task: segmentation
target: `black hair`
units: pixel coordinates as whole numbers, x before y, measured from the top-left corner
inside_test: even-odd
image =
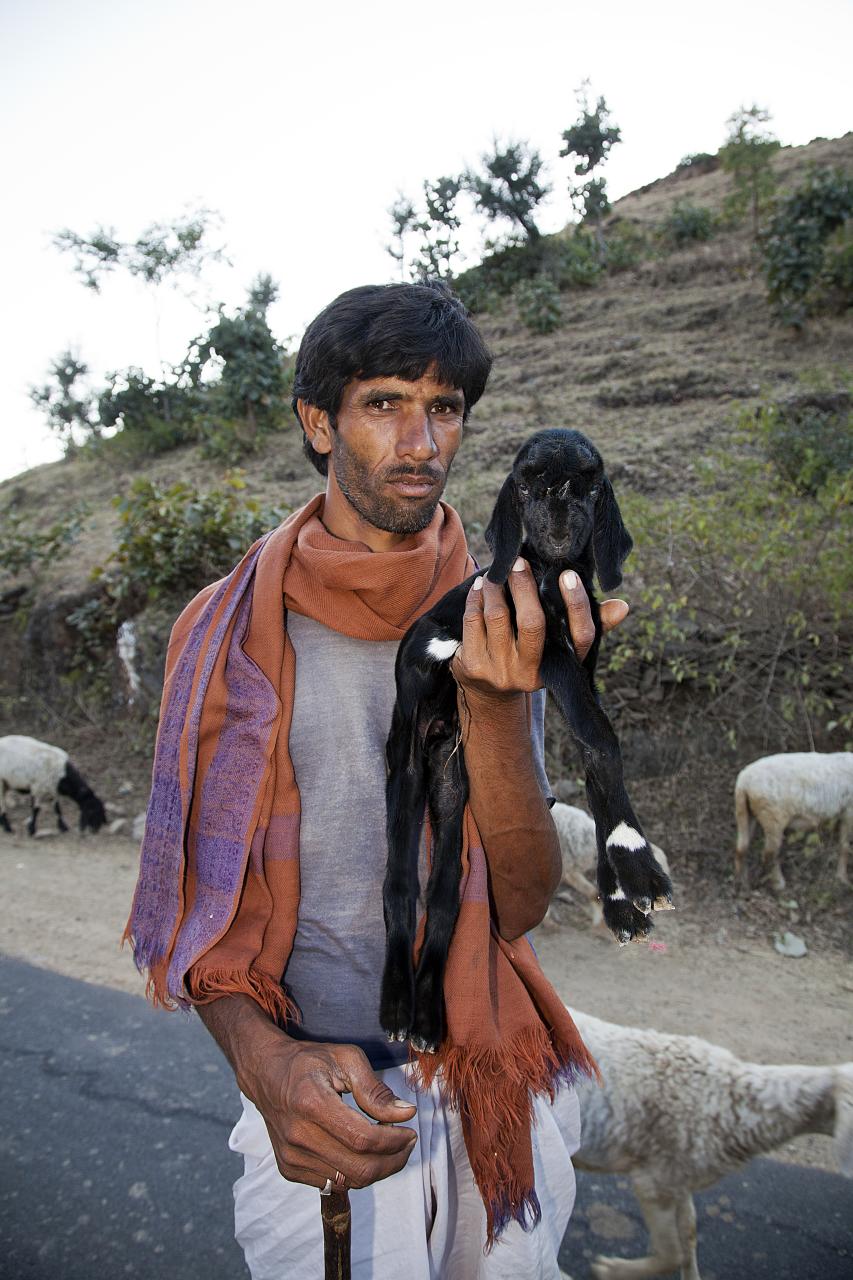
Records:
[[[298,398],[327,412],[333,429],[346,384],[356,377],[364,380],[384,376],[395,376],[411,382],[422,377],[430,365],[435,364],[440,381],[464,391],[464,420],[484,391],[493,359],[461,300],[440,280],[421,283],[360,286],[345,292],[328,305],[308,326],[297,354],[292,404],[298,422]],[[322,476],[328,473],[328,456],[316,452],[305,435],[302,449]]]

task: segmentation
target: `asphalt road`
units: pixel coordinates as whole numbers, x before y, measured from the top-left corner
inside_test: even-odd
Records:
[[[232,1236],[231,1183],[240,1171],[240,1161],[225,1144],[239,1105],[229,1069],[197,1018],[153,1012],[139,998],[82,983],[0,957],[0,1116],[0,1277],[4,1280],[90,1280],[101,1275],[159,1280],[245,1280],[247,1273]],[[697,1198],[702,1280],[853,1280],[853,1183],[835,1175],[760,1159]],[[638,1257],[647,1241],[638,1209],[623,1179],[580,1175],[576,1210],[560,1258],[573,1280],[586,1280],[589,1259],[600,1252]]]

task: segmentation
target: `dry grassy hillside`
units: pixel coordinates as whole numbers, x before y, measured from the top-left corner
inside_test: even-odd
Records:
[[[745,227],[721,231],[708,242],[658,254],[592,288],[562,294],[564,324],[550,335],[534,335],[522,325],[512,303],[480,321],[496,358],[489,389],[473,415],[447,493],[465,517],[475,551],[483,553],[481,534],[506,466],[526,434],[543,425],[572,425],[588,433],[600,447],[620,492],[635,490],[656,498],[700,486],[693,464],[712,445],[731,434],[736,406],[793,388],[800,376],[851,370],[853,315],[818,317],[798,334],[771,321],[764,285]],[[730,794],[738,751],[702,732],[701,709],[692,706],[685,726],[677,703],[649,712],[650,720],[640,732],[622,730],[634,794],[653,836],[673,854],[680,875],[700,887],[711,877],[717,891],[729,865],[732,834]],[[118,523],[111,498],[126,491],[140,473],[160,482],[184,481],[210,488],[221,479],[222,467],[204,459],[197,447],[186,447],[136,466],[83,456],[39,468],[0,484],[0,511],[23,515],[29,528],[44,528],[84,498],[92,508],[86,528],[69,556],[43,568],[36,591],[41,600],[71,599],[88,589],[90,570],[109,555]],[[0,636],[7,658],[0,688],[0,732],[32,732],[62,741],[87,759],[107,792],[129,778],[140,805],[150,758],[152,725],[117,701],[105,721],[72,691],[63,702],[39,687],[19,686],[20,616],[0,616]],[[295,507],[316,490],[318,478],[303,458],[299,431],[295,423],[243,462],[249,492],[266,504]],[[701,174],[685,169],[627,196],[615,205],[612,217],[643,226],[658,225],[678,199],[720,210],[730,181],[720,170]],[[853,133],[778,152],[774,162],[784,186],[795,185],[810,164],[853,166]],[[828,936],[840,942],[849,926],[852,894],[840,898],[822,864],[814,876],[817,896],[808,910],[823,914]],[[151,628],[152,645],[162,645],[164,618]]]

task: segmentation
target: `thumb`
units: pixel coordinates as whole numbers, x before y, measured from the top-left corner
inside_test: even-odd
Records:
[[[366,1060],[358,1064],[351,1064],[349,1072],[349,1090],[360,1109],[371,1118],[384,1123],[391,1123],[411,1118],[417,1110],[415,1106],[398,1098],[388,1086],[377,1077]]]
[[[612,599],[601,602],[600,607],[600,616],[603,633],[607,633],[620,624],[627,616],[629,612],[629,605],[622,599]]]

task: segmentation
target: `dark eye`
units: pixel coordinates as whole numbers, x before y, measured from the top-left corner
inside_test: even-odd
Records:
[[[589,490],[589,496],[592,498],[598,497],[599,489],[596,485]]]
[[[527,497],[529,494],[529,487],[523,484],[518,484],[518,490],[519,494],[523,497]]]

